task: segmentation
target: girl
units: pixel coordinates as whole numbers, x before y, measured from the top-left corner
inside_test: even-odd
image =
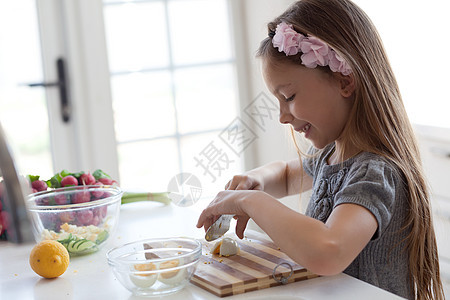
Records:
[[[304,0],[296,3],[268,25],[269,36],[261,42],[258,54],[262,61],[263,77],[268,88],[280,102],[280,123],[291,125],[292,129],[303,134],[313,145],[304,159],[287,162],[275,162],[234,177],[201,214],[197,226],[207,229],[221,214],[233,214],[237,217],[236,233],[241,239],[249,218],[253,219],[287,255],[306,268],[319,275],[330,275],[343,272],[408,299],[444,299],[440,277],[437,250],[432,220],[429,196],[422,169],[418,147],[402,101],[396,81],[377,31],[365,13],[350,0]],[[281,197],[302,192],[312,188],[313,193],[305,215],[291,210],[275,199]]]

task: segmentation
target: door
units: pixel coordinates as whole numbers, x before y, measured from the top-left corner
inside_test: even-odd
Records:
[[[14,153],[19,173],[40,175],[44,179],[49,179],[54,173],[63,169],[74,170],[81,170],[89,167],[92,160],[89,145],[95,146],[90,139],[89,130],[82,130],[86,127],[90,128],[90,117],[82,111],[84,105],[77,100],[86,96],[79,95],[80,83],[73,79],[78,65],[76,54],[71,48],[75,35],[68,32],[71,28],[66,12],[68,8],[65,1],[49,0],[19,0],[17,1],[2,1],[0,5],[0,42],[1,46],[0,55],[0,119]],[[66,88],[67,92],[66,107],[63,107],[58,86],[58,61],[64,62],[67,84]],[[109,160],[115,160],[114,151],[110,150],[104,157]],[[112,167],[112,175],[118,175]],[[106,129],[103,136],[109,136]]]
[[[63,49],[59,39],[52,38],[52,45],[46,47],[46,51],[41,51],[41,38],[45,39],[46,34],[56,36],[53,31],[60,27],[56,18],[57,14],[52,14],[51,18],[45,18],[45,22],[39,22],[36,2],[32,0],[20,0],[16,1],[1,1],[0,7],[0,121],[8,137],[9,144],[13,151],[16,159],[16,164],[21,174],[35,173],[46,178],[53,173],[55,166],[59,166],[60,161],[68,161],[67,168],[76,166],[77,159],[70,160],[66,159],[74,156],[73,141],[68,137],[72,135],[73,129],[72,122],[64,122],[61,116],[58,89],[54,87],[46,89],[42,87],[32,88],[28,84],[50,81],[57,82],[57,57],[64,57]]]

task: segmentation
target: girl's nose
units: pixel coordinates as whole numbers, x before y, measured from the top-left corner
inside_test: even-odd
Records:
[[[280,108],[280,110],[279,119],[280,123],[285,124],[289,124],[292,120],[293,118],[289,111],[285,109]]]

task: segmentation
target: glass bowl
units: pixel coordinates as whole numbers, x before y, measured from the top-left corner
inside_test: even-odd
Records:
[[[49,240],[57,240],[65,246],[71,256],[84,255],[98,251],[116,231],[123,191],[118,186],[105,186],[94,185],[90,186],[78,186],[59,188],[42,192],[34,193],[28,196],[27,205],[33,225],[33,231],[36,241]]]
[[[159,296],[173,293],[178,291],[185,287],[193,275],[202,252],[202,246],[199,240],[188,238],[163,238],[159,239],[150,239],[133,242],[112,249],[107,252],[107,260],[115,275],[121,284],[136,296]]]

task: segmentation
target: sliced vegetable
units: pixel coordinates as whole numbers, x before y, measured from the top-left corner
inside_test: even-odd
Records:
[[[77,253],[86,252],[87,250],[92,251],[92,252],[97,251],[97,245],[93,242],[89,240],[83,239],[79,239],[81,240],[72,241],[67,245],[67,249],[69,253]]]
[[[109,234],[107,230],[105,230],[100,233],[99,233],[95,242],[98,245],[102,243],[108,238]]]
[[[147,201],[155,201],[160,202],[164,204],[170,204],[171,200],[168,196],[169,192],[152,193],[146,192],[142,193],[124,192],[122,196],[121,203],[121,204],[125,204],[134,202]]]
[[[71,234],[67,237],[68,238],[62,240],[58,240],[68,251],[70,255],[73,255],[84,254],[98,251],[98,243],[82,238],[79,238]]]

